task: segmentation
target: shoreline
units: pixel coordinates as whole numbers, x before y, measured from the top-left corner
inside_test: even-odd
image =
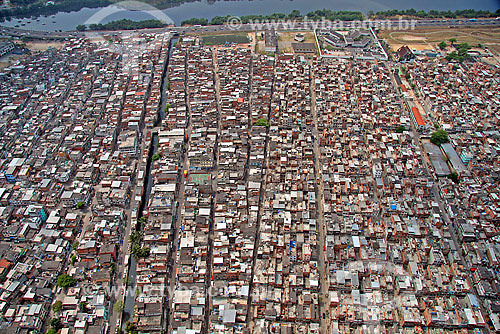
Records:
[[[335,10],[326,8],[313,11],[306,13],[302,13],[297,9],[291,10],[290,14],[286,14],[277,12],[266,14],[256,14],[240,16],[240,18],[251,17],[266,18],[283,16],[287,18],[293,13],[295,19],[302,19],[311,15],[317,17],[317,13],[327,13],[323,17],[328,16],[328,13],[348,13],[355,14],[357,19],[367,20],[374,19],[393,19],[401,17],[408,19],[459,19],[482,18],[493,18],[500,17],[500,6],[496,11],[476,9],[462,9],[443,11],[432,9],[418,11],[412,8],[399,10],[395,9],[375,12],[371,10],[366,11],[356,10]],[[27,19],[38,20],[43,17],[46,18],[62,13],[75,13],[87,9],[105,8],[119,3],[113,0],[92,0],[89,2],[75,3],[71,2],[69,5],[65,2],[54,5],[54,9],[43,7],[43,11],[31,13],[5,15],[7,11],[24,10],[15,8],[0,10],[0,25],[5,22],[11,22],[14,20],[23,20]],[[193,21],[200,20],[200,22],[207,21],[204,25],[210,24],[217,25],[221,23],[211,23],[217,19],[234,16],[230,14],[214,16],[209,19],[205,17],[193,17],[182,20],[181,24],[186,21]],[[179,7],[186,4],[197,2],[201,2],[201,0],[184,0],[180,2],[160,4],[156,8],[162,11],[170,8]],[[140,12],[143,10],[135,9],[125,9],[131,12]],[[213,0],[208,3],[214,4],[225,0]],[[155,6],[149,3],[153,1],[145,2],[146,6]],[[135,22],[140,22],[140,20],[131,20]]]
[[[71,30],[51,31],[45,31],[26,29],[19,27],[12,27],[2,26],[3,36],[8,36],[20,38],[25,38],[28,40],[60,40],[75,37],[84,37],[86,33],[91,32],[114,33],[125,32],[135,30],[144,32],[169,29],[178,33],[231,32],[235,32],[234,28],[229,27],[225,24],[209,24],[204,26],[199,26],[187,25],[183,26],[175,25],[168,25],[164,27],[154,28],[121,29],[115,30],[104,29],[80,31],[76,29]],[[500,26],[500,20],[491,19],[478,19],[473,22],[468,20],[458,19],[437,20],[425,19],[421,19],[415,20],[417,28],[435,28],[440,27],[444,29],[452,27],[461,28],[494,27]],[[278,30],[295,30],[299,31],[308,30],[314,30],[314,21],[297,21],[297,27],[291,28],[284,25],[261,22],[261,26],[264,27],[268,24],[275,27]],[[235,31],[251,31],[262,30],[265,28],[252,28],[252,23],[247,24],[243,24]],[[385,20],[378,20],[370,19],[362,22],[376,22]],[[344,21],[348,27],[352,23],[356,23],[356,21]],[[394,24],[398,24],[398,19],[391,19]],[[381,30],[387,30],[382,27]]]

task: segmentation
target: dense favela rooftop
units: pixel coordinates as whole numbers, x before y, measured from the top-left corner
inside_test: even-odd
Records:
[[[499,219],[498,145],[499,69],[478,59],[460,64],[437,58],[419,57],[404,63],[375,59],[319,58],[313,54],[257,53],[251,43],[204,46],[201,37],[139,32],[119,38],[126,52],[118,52],[107,43],[73,38],[60,48],[34,52],[0,71],[0,149],[0,333],[107,333],[112,332],[147,333],[469,333],[500,331],[500,302],[498,225]],[[437,128],[447,131],[449,141],[437,144],[432,138]]]

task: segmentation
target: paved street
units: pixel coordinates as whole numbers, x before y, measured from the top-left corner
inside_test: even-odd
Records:
[[[255,276],[256,262],[260,245],[260,235],[262,216],[262,212],[260,210],[259,212],[256,223],[257,227],[255,235],[252,262],[252,273],[250,279],[248,299],[248,305],[252,304],[254,289],[253,281]],[[266,133],[267,133],[264,147],[264,159],[262,171],[262,178],[258,208],[262,210],[263,195],[266,191],[267,176],[267,172],[269,169],[269,128],[267,128]],[[256,333],[260,333],[256,326],[255,320],[251,313],[251,307],[248,307],[247,320],[248,327],[254,329]],[[274,82],[276,71],[276,59],[273,64],[273,71],[274,73],[271,86],[271,96],[273,95],[274,89]],[[271,104],[268,109],[267,119],[272,123],[272,116]],[[252,98],[253,94],[250,94],[250,98],[249,115],[248,113],[249,120],[251,120],[252,102]],[[252,124],[250,124],[248,132],[251,133]],[[251,73],[254,65],[250,65]],[[253,90],[253,84],[251,81],[251,91]],[[254,56],[253,52],[254,48],[252,48],[252,59]]]
[[[255,24],[242,24],[233,26],[223,25],[209,25],[200,27],[190,26],[186,26],[180,27],[176,26],[156,29],[144,29],[140,32],[162,32],[166,30],[175,31],[179,33],[205,32],[226,31],[250,31],[258,29],[265,29],[266,24],[258,24],[258,28]],[[500,20],[494,19],[478,19],[474,22],[467,19],[418,19],[412,21],[416,27],[460,27],[465,26],[478,27],[491,25],[496,26],[500,26]],[[18,37],[24,37],[36,39],[64,39],[70,37],[86,37],[85,32],[72,31],[62,32],[43,32],[27,30],[17,28],[1,27],[0,35]],[[294,25],[274,23],[269,23],[267,26],[282,30],[309,30],[317,28],[321,28],[321,22],[315,22],[310,21],[306,22],[296,22]],[[385,26],[389,26],[397,28],[400,24],[400,20],[376,20],[370,21],[370,26],[376,27]],[[359,26],[360,22],[343,21],[342,23],[344,28]]]
[[[460,249],[461,243],[458,238],[458,233],[456,229],[456,225],[452,223],[445,207],[445,200],[443,200],[439,192],[437,182],[433,182],[432,187],[432,191],[433,197],[438,204],[440,210],[440,214],[447,226],[447,228],[457,248]],[[419,146],[419,148],[422,153],[422,159],[424,163],[425,170],[427,175],[433,175],[434,171],[430,161],[427,157],[422,143],[422,139],[420,134],[411,121],[411,131]],[[461,251],[457,251],[461,260],[461,264],[465,267],[467,272],[471,274],[471,269],[464,257]],[[410,87],[409,90],[416,103],[418,101],[416,94],[403,76],[401,80],[406,83],[407,87]],[[487,314],[483,304],[480,301],[479,304],[482,314]],[[487,326],[480,331],[483,333],[490,333],[489,326]],[[394,74],[390,70],[393,84],[395,84]],[[473,286],[476,297],[478,296],[476,287]],[[422,104],[416,104],[422,108]],[[482,300],[479,297],[478,300]]]
[[[315,162],[314,166],[317,191],[317,203],[318,207],[317,216],[318,240],[319,256],[318,263],[320,274],[320,284],[322,300],[320,303],[321,333],[329,333],[329,327],[330,319],[326,315],[328,307],[329,294],[328,289],[328,260],[326,250],[326,226],[324,218],[324,188],[321,169],[321,154],[318,141],[319,136],[318,129],[318,121],[316,105],[316,87],[315,83],[314,72],[311,70],[311,107],[313,118],[313,126],[312,130],[313,136]]]

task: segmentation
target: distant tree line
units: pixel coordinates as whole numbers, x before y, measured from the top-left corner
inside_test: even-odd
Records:
[[[93,31],[106,30],[130,30],[141,29],[162,28],[168,25],[160,20],[154,19],[139,21],[134,21],[127,19],[120,19],[122,20],[111,21],[105,24],[91,24],[87,26],[85,25],[79,25],[75,28],[80,31],[84,31],[89,30]]]
[[[85,7],[91,8],[104,7],[119,1],[117,0],[54,0],[48,3],[42,0],[10,0],[11,4],[16,6],[13,8],[0,10],[0,21],[13,17],[19,18],[44,15],[51,15],[61,12],[66,12],[77,11]],[[466,9],[468,10],[444,11],[432,10],[428,11],[418,10],[412,8],[404,10],[393,10],[381,11],[374,13],[370,11],[367,17],[381,19],[402,15],[423,18],[483,18],[500,16],[500,8],[494,12],[483,10]],[[365,16],[361,12],[355,11],[335,11],[328,9],[323,9],[306,13],[307,20],[320,20],[324,18],[333,21],[339,20],[343,21],[364,20]],[[281,13],[276,13],[268,15],[250,15],[241,17],[242,23],[246,23],[258,21],[292,19],[305,19],[298,10],[294,10],[288,15]],[[210,24],[215,25],[225,24],[229,16],[218,16],[209,21],[203,18],[195,18],[183,21],[182,24],[197,25],[206,25]],[[167,7],[193,1],[195,0],[142,0],[146,3],[161,7]],[[215,2],[215,0],[209,2]]]
[[[303,20],[307,17],[307,20],[318,21],[324,19],[332,21],[353,21],[357,20],[361,21],[366,19],[362,12],[354,11],[335,11],[328,9],[323,9],[310,12],[302,16],[299,10],[294,10],[288,15],[281,13],[275,13],[268,15],[249,15],[240,17],[241,23],[245,24],[253,22],[269,22],[283,20]],[[471,9],[465,10],[447,11],[429,10],[431,11],[416,10],[412,8],[405,10],[393,10],[381,11],[374,13],[370,11],[367,18],[374,19],[384,19],[396,16],[407,16],[423,18],[487,18],[500,16],[500,9],[494,12],[483,10],[477,10]],[[193,18],[182,21],[181,25],[221,25],[226,24],[228,19],[233,16],[228,15],[226,16],[216,16],[209,21],[205,18]]]
[[[351,21],[358,20],[360,21],[365,19],[363,13],[355,11],[334,11],[327,9],[322,10],[317,10],[306,14],[308,20],[312,20],[314,21],[321,20],[324,18],[331,21],[337,21],[335,20],[344,21]]]
[[[109,0],[82,0],[78,1],[70,0],[58,0],[48,3],[44,1],[18,0],[15,0],[11,3],[18,5],[16,7],[9,9],[4,9],[0,10],[0,21],[4,21],[6,18],[15,17],[19,18],[44,15],[52,15],[61,12],[66,12],[77,11],[85,7],[91,8],[104,7],[109,5],[113,2]]]
[[[207,19],[203,18],[192,18],[190,19],[189,19],[182,21],[181,25],[201,25],[205,26],[209,23]]]
[[[408,16],[422,18],[452,18],[450,19],[459,18],[484,18],[495,17],[500,16],[500,9],[496,10],[495,12],[491,12],[486,10],[477,10],[471,9],[451,11],[450,10],[446,11],[431,10],[427,11],[421,10],[418,11],[412,8],[404,10],[394,10],[380,11],[375,13],[369,12],[369,18],[381,19],[388,18],[396,16]]]
[[[25,6],[30,5],[39,1],[40,0],[10,0],[10,2],[12,5],[19,6]]]
[[[81,0],[77,1],[73,0],[53,0],[49,3],[45,0],[10,0],[10,3],[16,7],[0,10],[0,22],[1,22],[8,18],[14,17],[21,18],[44,15],[52,15],[61,12],[65,12],[78,11],[85,7],[90,8],[105,7],[111,4],[121,1],[122,0]],[[188,2],[192,2],[195,0],[140,0],[142,1],[161,8],[166,8]]]
[[[249,15],[240,17],[241,23],[245,24],[247,23],[280,21],[281,20],[302,20],[307,17],[308,20],[318,21],[324,19],[332,21],[336,21],[338,20],[342,21],[365,20],[363,13],[354,11],[334,11],[327,9],[323,9],[307,13],[306,15],[301,15],[300,11],[294,10],[287,15],[283,13],[275,13],[268,15]],[[181,25],[223,25],[227,23],[228,19],[233,16],[228,15],[226,16],[216,16],[209,21],[204,18],[193,18],[182,21]]]

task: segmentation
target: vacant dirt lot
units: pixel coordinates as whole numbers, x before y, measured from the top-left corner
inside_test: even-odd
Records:
[[[496,27],[471,27],[449,28],[437,27],[435,28],[417,28],[414,30],[388,30],[382,31],[378,34],[380,38],[385,39],[392,49],[396,50],[403,45],[408,45],[410,48],[420,50],[438,48],[437,44],[442,41],[448,42],[449,38],[456,38],[458,42],[466,42],[473,46],[480,44],[487,47],[498,54],[500,51],[500,28]]]
[[[26,45],[27,48],[33,51],[44,51],[51,47],[53,47],[57,49],[59,49],[65,44],[61,42],[27,42]]]

